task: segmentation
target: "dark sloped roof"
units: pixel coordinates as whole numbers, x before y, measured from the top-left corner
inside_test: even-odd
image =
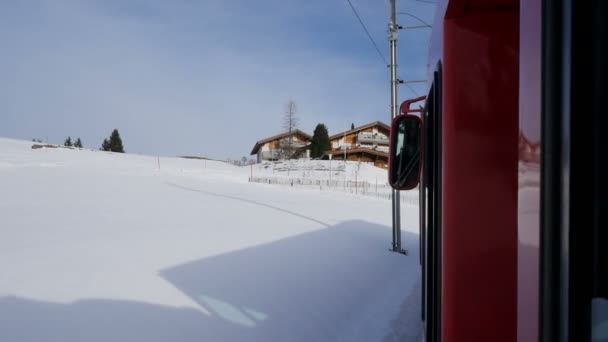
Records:
[[[380,121],[377,121],[361,126],[355,128],[347,131],[338,133],[331,136],[328,138],[331,140],[342,137],[342,136],[369,128],[371,127],[378,126],[390,131],[390,126]]]
[[[306,139],[307,140],[311,140],[311,136],[298,129],[297,129],[290,132],[286,132],[257,141],[252,150],[250,154],[252,155],[257,154],[258,151],[261,146],[268,142],[276,140],[287,137],[293,135],[298,135]]]

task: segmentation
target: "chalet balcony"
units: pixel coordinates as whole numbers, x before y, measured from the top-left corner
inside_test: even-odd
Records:
[[[358,134],[357,135],[357,143],[362,144],[370,144],[387,145],[389,144],[389,140],[387,136],[383,134],[375,133],[363,132]]]
[[[338,143],[332,145],[332,150],[349,150],[353,148],[353,145],[350,143]]]
[[[357,148],[368,149],[386,153],[390,152],[389,151],[389,146],[380,145],[366,144],[359,144],[358,143]]]
[[[310,156],[308,150],[295,150],[295,147],[294,150],[285,149],[277,149],[266,151],[260,152],[261,156],[261,160],[274,160],[289,159],[306,158]]]
[[[261,159],[264,160],[277,160],[282,158],[283,156],[282,150],[271,150],[269,151],[262,151],[261,154]]]
[[[307,146],[308,144],[307,142],[297,141],[295,141],[295,140],[291,142],[291,146],[289,139],[282,139],[279,143],[280,148],[289,148],[290,146],[295,149]]]

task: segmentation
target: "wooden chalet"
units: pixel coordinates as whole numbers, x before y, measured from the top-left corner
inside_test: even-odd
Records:
[[[389,138],[390,134],[390,128],[387,124],[377,121],[372,123],[330,136],[329,138],[331,146],[331,150],[326,152],[324,158],[330,158],[340,160],[348,160],[372,163],[378,167],[386,168],[388,164]]]
[[[309,147],[311,140],[311,136],[297,129],[292,131],[279,134],[256,142],[251,152],[251,155],[257,155],[257,162],[287,159],[306,158],[310,156],[310,151]]]

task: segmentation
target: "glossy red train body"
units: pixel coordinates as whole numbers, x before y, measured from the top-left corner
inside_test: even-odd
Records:
[[[422,313],[426,341],[460,342],[469,341],[599,341],[608,340],[608,281],[602,267],[608,267],[600,240],[607,243],[601,208],[607,208],[600,191],[600,151],[606,140],[599,137],[600,127],[606,127],[602,94],[606,91],[606,3],[599,0],[586,2],[534,0],[444,0],[439,2],[430,45],[426,102],[421,114],[423,142],[420,173],[410,175],[420,182],[420,228],[423,283]],[[585,190],[572,185],[576,175],[585,176]],[[576,105],[586,107],[587,119],[574,115]],[[409,114],[409,101],[402,106],[402,114]],[[587,55],[575,46],[589,48]],[[584,162],[571,164],[579,155]]]

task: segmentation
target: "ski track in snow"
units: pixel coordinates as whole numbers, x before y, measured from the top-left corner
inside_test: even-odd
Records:
[[[247,182],[250,170],[215,161],[161,158],[159,171],[156,157],[57,148],[32,150],[29,142],[0,138],[0,320],[0,341],[308,341],[420,341],[420,274],[418,256],[417,207],[402,206],[403,245],[409,250],[409,257],[390,252],[390,201]]]

